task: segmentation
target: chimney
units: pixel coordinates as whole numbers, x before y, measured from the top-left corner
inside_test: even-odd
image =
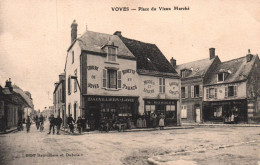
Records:
[[[176,60],[172,57],[170,60],[171,65],[174,67],[176,66]]]
[[[209,48],[210,56],[210,60],[214,58],[215,56],[215,48]]]
[[[65,75],[64,74],[60,74],[59,77],[59,82],[62,82],[60,81],[65,80]]]
[[[8,79],[10,80],[6,80],[6,84],[5,87],[9,88],[10,91],[13,91],[12,82],[11,83],[11,78]]]
[[[73,23],[71,25],[71,43],[75,40],[77,39],[77,29],[78,23],[77,25],[76,20],[73,20]]]
[[[249,62],[250,62],[253,56],[250,52],[250,49],[248,49],[248,54],[246,56],[246,61]]]
[[[117,35],[118,37],[122,37],[121,31],[116,31],[116,33],[115,31],[113,35]]]

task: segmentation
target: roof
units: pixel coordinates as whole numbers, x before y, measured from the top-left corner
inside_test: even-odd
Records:
[[[182,65],[177,65],[175,69],[176,69],[179,74],[180,74],[181,70],[188,69],[186,70],[191,70],[191,73],[185,77],[185,78],[201,76],[205,76],[204,75],[207,71],[211,65],[213,63],[214,59],[218,58],[218,56],[214,56],[216,57],[211,59],[208,58],[195,61],[187,63],[181,64]]]
[[[137,69],[142,70],[146,70],[162,72],[173,73],[177,75],[177,73],[176,71],[169,62],[159,49],[155,44],[146,43],[139,41],[131,39],[126,38],[122,36],[120,36],[123,42],[136,58],[137,60]]]
[[[114,35],[107,34],[89,31],[87,31],[80,37],[75,40],[69,48],[68,50],[72,47],[75,42],[78,41],[79,43],[79,45],[82,50],[99,53],[106,53],[104,49],[102,49],[103,46],[113,42],[114,44],[114,46],[118,47],[118,55],[123,56],[131,57],[134,58],[134,56],[128,49],[120,39],[118,36]]]
[[[217,74],[223,72],[223,71],[227,71],[228,72],[228,76],[226,77],[224,82],[220,83],[226,83],[237,82],[247,80],[248,77],[254,64],[254,62],[257,57],[256,55],[252,55],[252,58],[250,62],[247,62],[246,56],[228,61],[224,62],[223,62],[214,69],[207,80],[206,79],[205,85],[221,84],[219,83],[217,81]]]
[[[25,94],[25,93],[21,88],[16,85],[13,85],[13,91],[16,93],[20,94],[22,98],[26,101],[28,105],[32,108],[34,107],[31,97],[30,99],[29,96]]]

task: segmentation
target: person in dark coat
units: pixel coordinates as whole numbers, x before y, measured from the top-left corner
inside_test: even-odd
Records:
[[[71,113],[67,120],[68,122],[68,123],[71,133],[74,133],[74,125],[72,124],[75,124],[75,120],[73,118]]]
[[[49,133],[48,134],[52,133],[51,132],[51,129],[53,129],[53,135],[55,132],[55,119],[53,113],[49,118],[50,125],[49,129]]]
[[[56,119],[57,133],[59,135],[60,128],[62,123],[62,120],[60,116],[58,115]]]

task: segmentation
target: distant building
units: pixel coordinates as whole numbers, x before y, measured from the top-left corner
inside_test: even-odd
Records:
[[[65,92],[65,74],[63,73],[59,75],[59,82],[55,83],[55,88],[53,94],[54,113],[54,116],[57,117],[59,115],[63,120],[63,124],[66,119],[65,112],[65,97],[66,99]]]
[[[179,125],[180,105],[180,77],[156,45],[142,42],[123,37],[120,32],[116,32],[112,35],[89,31],[87,30],[81,37],[77,38],[77,23],[74,21],[71,26],[71,45],[68,50],[67,55],[65,68],[66,80],[66,115],[72,114],[73,118],[77,118],[82,115],[88,119],[92,116],[95,118],[95,127],[98,128],[100,120],[105,117],[110,119],[127,117],[131,118],[133,127],[136,123],[136,119],[141,115],[149,116],[153,112],[158,114],[163,113],[166,117],[166,123],[169,125]]]
[[[228,61],[224,62],[216,66],[209,76],[209,78],[205,80],[204,91],[203,116],[205,121],[217,121],[229,123],[229,122],[248,123],[253,123],[260,122],[260,63],[258,55],[251,54],[250,49],[246,56]]]
[[[53,114],[54,114],[54,106],[48,106],[50,107],[45,107],[45,108],[41,113],[46,120],[48,120],[49,117]]]
[[[30,107],[28,108],[33,108],[32,103],[29,103],[26,97],[23,97],[27,94],[20,92],[22,91],[17,90],[18,88],[21,90],[18,86],[12,85],[12,83],[10,79],[6,81],[6,84],[4,88],[0,86],[0,131],[3,131],[8,128],[15,127],[17,126],[19,120],[23,120],[21,119],[24,118],[24,109]]]
[[[203,116],[202,118],[203,87],[205,82],[210,75],[212,70],[219,64],[221,63],[219,59],[215,54],[215,49],[210,47],[209,52],[209,57],[205,59],[195,61],[179,65],[176,65],[176,60],[172,58],[171,61],[172,64],[181,76],[181,95],[182,103],[181,118],[182,122],[198,122],[198,123],[202,122]]]

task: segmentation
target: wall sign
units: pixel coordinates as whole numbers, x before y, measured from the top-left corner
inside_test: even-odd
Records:
[[[145,80],[144,83],[144,90],[142,90],[146,93],[150,94],[155,92],[154,88],[155,82],[152,80]]]
[[[99,66],[98,68],[98,66],[92,66],[94,65],[90,66],[87,66],[87,69],[90,70],[94,70],[98,71]]]
[[[137,86],[136,85],[132,86],[129,86],[125,84],[124,83],[122,88],[125,89],[129,90],[133,90],[137,89]]]
[[[99,88],[99,84],[96,84],[88,83],[88,88]]]
[[[175,95],[179,94],[179,86],[178,88],[179,84],[176,82],[170,82],[169,84],[170,88],[169,92],[170,94]]]
[[[145,104],[148,105],[175,105],[175,102],[177,101],[165,100],[145,100]]]
[[[134,102],[135,100],[134,98],[130,98],[116,97],[110,97],[94,96],[89,96],[87,99],[87,101],[94,101],[109,102]]]
[[[124,69],[126,70],[122,70],[123,75],[127,73],[130,73],[135,74],[136,71],[132,69]]]

